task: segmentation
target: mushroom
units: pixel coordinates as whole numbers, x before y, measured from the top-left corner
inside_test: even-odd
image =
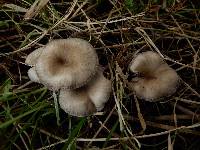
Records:
[[[60,107],[67,113],[73,116],[77,116],[80,117],[89,115],[97,111],[96,110],[94,103],[92,103],[92,102],[87,95],[85,90],[84,87],[82,87],[77,89],[71,90],[68,89],[64,90],[60,90],[59,101]]]
[[[129,84],[130,89],[134,91],[137,96],[146,100],[147,101],[157,101],[162,97],[168,96],[172,94],[176,91],[179,81],[179,77],[176,72],[175,70],[168,66],[168,64],[156,53],[151,51],[147,51],[139,54],[132,60],[129,67],[130,71],[139,75],[131,80]]]
[[[37,61],[35,65],[36,72],[41,83],[48,87],[49,89],[56,90],[63,88],[67,89],[71,89],[78,88],[82,86],[88,82],[96,73],[98,64],[98,57],[93,47],[86,41],[82,39],[76,38],[69,38],[67,39],[62,39],[54,40],[48,43],[44,48]]]
[[[63,110],[71,115],[76,116],[80,116],[78,117],[89,115],[95,113],[93,112],[100,111],[102,108],[103,110],[104,105],[107,101],[109,98],[111,90],[111,81],[107,79],[103,76],[103,74],[102,70],[98,70],[97,74],[95,76],[89,83],[82,87],[76,89],[60,90],[59,101],[60,106]]]

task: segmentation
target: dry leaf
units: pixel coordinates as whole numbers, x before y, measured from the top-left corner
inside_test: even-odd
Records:
[[[169,132],[168,139],[168,150],[173,150],[173,145],[171,141],[171,137]]]
[[[37,15],[42,8],[47,4],[49,0],[36,0],[26,13],[24,16],[24,19],[27,20],[33,18],[34,16],[38,16]]]
[[[27,9],[14,4],[4,4],[3,7],[6,7],[11,9],[16,12],[27,12]]]
[[[137,108],[138,116],[141,126],[144,132],[146,129],[146,123],[140,110],[139,102],[138,101],[136,96],[135,95],[136,108]]]

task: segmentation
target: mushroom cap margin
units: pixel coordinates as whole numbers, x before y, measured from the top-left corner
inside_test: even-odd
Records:
[[[36,64],[38,59],[42,52],[44,48],[42,47],[40,48],[39,48],[30,53],[26,58],[25,63],[31,66],[35,66],[35,64]]]

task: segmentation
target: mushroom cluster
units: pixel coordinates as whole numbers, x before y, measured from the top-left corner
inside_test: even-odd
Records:
[[[31,81],[43,84],[45,86],[49,89],[55,91],[60,90],[59,98],[59,102],[60,106],[63,110],[71,115],[78,116],[84,116],[92,114],[97,111],[99,111],[103,108],[105,103],[109,98],[111,90],[111,81],[107,79],[103,76],[103,71],[98,62],[98,57],[94,49],[91,44],[86,41],[82,39],[76,38],[69,38],[67,39],[62,39],[54,40],[50,42],[45,46],[34,51],[28,55],[25,62],[26,63],[33,67],[28,70],[28,75]]]
[[[147,101],[157,101],[162,97],[168,96],[174,93],[175,92],[179,82],[179,77],[174,69],[173,69],[156,53],[151,51],[147,51],[139,54],[131,61],[129,68],[131,72],[135,74],[135,77],[131,79],[130,83],[129,81],[129,86],[131,90],[133,90],[138,97],[143,99]]]

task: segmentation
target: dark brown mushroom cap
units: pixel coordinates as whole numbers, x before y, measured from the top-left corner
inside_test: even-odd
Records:
[[[57,90],[61,88],[71,89],[80,87],[87,83],[95,74],[97,70],[98,62],[98,57],[95,50],[94,49],[88,42],[82,39],[74,38],[67,38],[69,39],[64,39],[54,40],[48,43],[45,47],[36,64],[36,71],[40,80],[42,84],[46,85],[49,89]]]
[[[148,101],[155,101],[159,100],[159,98],[173,94],[176,90],[179,82],[179,77],[176,72],[175,70],[168,66],[168,64],[164,62],[164,61],[157,53],[149,51],[143,53],[141,53],[134,58],[130,64],[130,69],[132,72],[139,73],[140,75],[132,80],[129,84],[130,88],[134,91],[137,96],[144,99]]]
[[[60,106],[63,110],[71,115],[76,116],[84,116],[92,114],[97,111],[101,110],[104,106],[105,103],[109,98],[111,90],[111,81],[107,80],[103,75],[102,71],[99,70],[95,77],[86,85],[77,89],[67,90],[61,90],[60,93],[59,98],[59,102]]]

